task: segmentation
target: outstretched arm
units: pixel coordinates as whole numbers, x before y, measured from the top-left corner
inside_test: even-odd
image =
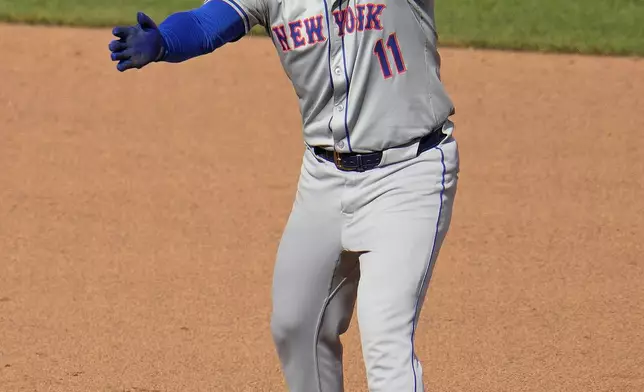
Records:
[[[140,11],[137,16],[138,25],[117,27],[113,30],[113,34],[121,39],[110,42],[109,48],[112,53],[111,57],[113,61],[118,61],[117,68],[120,72],[133,68],[139,69],[152,62],[164,61],[178,63],[202,55],[210,53],[227,43],[240,39],[246,32],[246,26],[244,20],[234,8],[226,2],[219,0],[212,0],[194,10],[178,12],[171,15],[158,26],[152,19]]]

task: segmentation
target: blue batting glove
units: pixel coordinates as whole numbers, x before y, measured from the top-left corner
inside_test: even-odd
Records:
[[[135,26],[120,26],[113,29],[113,35],[121,39],[110,42],[109,47],[112,61],[118,61],[117,68],[120,72],[133,68],[139,69],[152,62],[158,61],[162,59],[165,53],[164,40],[156,24],[150,17],[140,11],[137,15],[137,20],[138,24]]]

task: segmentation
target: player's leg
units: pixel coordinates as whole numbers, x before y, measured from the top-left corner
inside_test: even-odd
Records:
[[[350,237],[355,239],[354,247],[370,251],[360,257],[361,274],[357,302],[358,320],[370,392],[423,391],[422,370],[414,351],[414,338],[417,332],[417,322],[434,264],[449,226],[456,189],[458,162],[456,142],[451,139],[443,145],[424,153],[416,159],[387,168],[377,175],[382,177],[364,186],[369,198],[374,200],[356,213],[354,231]]]
[[[274,275],[272,296],[273,310],[271,321],[271,329],[282,367],[290,392],[343,392],[342,351],[339,335],[347,330],[353,310],[358,276],[357,256],[343,255],[340,240],[343,218],[340,208],[340,193],[344,187],[344,180],[334,167],[319,161],[308,152],[305,157],[295,202],[278,249]]]

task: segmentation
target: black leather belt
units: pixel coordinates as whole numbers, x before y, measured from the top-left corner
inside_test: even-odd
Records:
[[[376,168],[381,163],[383,152],[363,153],[341,153],[326,150],[320,147],[314,147],[313,150],[316,155],[330,162],[335,164],[338,169],[344,171],[353,171],[362,172]],[[442,131],[442,127],[438,128],[427,135],[421,138],[419,144],[417,152],[417,156],[424,152],[437,146],[443,139],[446,135]]]

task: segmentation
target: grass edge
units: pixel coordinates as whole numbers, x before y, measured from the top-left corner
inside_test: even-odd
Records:
[[[581,55],[590,56],[611,57],[644,58],[644,46],[639,50],[594,47],[580,48],[573,45],[550,43],[529,43],[495,42],[488,40],[452,37],[440,37],[439,48],[454,48],[521,52]],[[33,26],[82,28],[95,29],[110,28],[116,25],[126,25],[131,24],[132,20],[105,20],[95,19],[87,20],[75,18],[68,19],[59,17],[21,16],[10,14],[0,14],[0,23]],[[249,36],[258,37],[268,37],[262,26],[257,26],[250,30]]]

